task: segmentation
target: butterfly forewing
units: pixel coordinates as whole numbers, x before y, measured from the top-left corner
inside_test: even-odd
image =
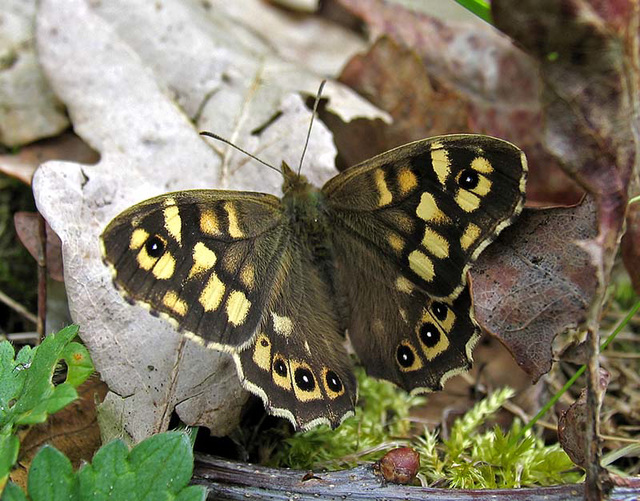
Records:
[[[466,271],[482,250],[520,211],[523,203],[526,171],[526,162],[521,151],[508,142],[484,136],[455,135],[437,137],[396,148],[352,168],[330,180],[322,190],[327,196],[332,222],[340,239],[345,234],[361,239],[378,251],[379,258],[394,262],[406,277],[433,297],[454,298],[464,287]]]
[[[524,202],[526,162],[521,151],[509,143],[485,136],[458,135],[438,137],[409,144],[382,154],[333,178],[324,187],[332,233],[338,289],[345,297],[349,308],[348,331],[353,346],[370,374],[393,381],[408,390],[421,391],[439,389],[448,377],[470,366],[472,349],[478,335],[466,281],[466,271],[481,251],[520,211]]]
[[[195,190],[164,195],[144,202],[121,214],[108,225],[102,236],[104,258],[113,271],[114,281],[128,299],[146,304],[153,311],[164,315],[182,330],[196,336],[200,343],[234,351],[250,341],[263,314],[279,264],[279,257],[288,242],[283,223],[280,200],[270,195],[206,190]]]

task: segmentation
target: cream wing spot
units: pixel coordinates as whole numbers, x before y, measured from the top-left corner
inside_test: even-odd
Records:
[[[412,293],[414,288],[413,284],[406,278],[401,275],[397,277],[395,284],[397,290],[403,293],[408,294]]]
[[[246,263],[243,267],[240,273],[240,278],[242,282],[248,289],[253,290],[255,287],[255,270],[254,266],[250,263]]]
[[[229,295],[226,302],[226,311],[229,322],[235,326],[243,324],[247,316],[252,303],[251,303],[243,292],[234,289]]]
[[[489,193],[491,189],[492,183],[488,178],[482,175],[479,175],[478,185],[472,191],[477,194],[481,196],[485,196]]]
[[[459,207],[466,212],[470,213],[478,209],[480,205],[481,200],[479,196],[469,191],[462,189],[458,189],[455,198],[455,200]]]
[[[153,267],[152,272],[157,279],[164,280],[170,279],[173,276],[176,262],[174,257],[167,250],[157,261]]]
[[[294,327],[293,322],[289,317],[285,316],[281,316],[275,313],[276,312],[271,312],[272,319],[275,332],[283,337],[287,337],[291,335]]]
[[[379,197],[378,206],[381,207],[389,204],[392,200],[392,195],[388,188],[385,178],[383,170],[377,169],[374,173],[374,178],[376,186],[378,191]]]
[[[481,228],[473,223],[469,223],[465,229],[460,239],[460,243],[463,250],[467,250],[479,237],[481,233]]]
[[[271,342],[267,336],[263,333],[260,333],[257,338],[255,344],[252,358],[256,365],[265,371],[269,372],[271,369]]]
[[[441,235],[429,227],[425,227],[425,233],[422,242],[422,244],[429,253],[438,258],[445,258],[449,256],[449,242]]]
[[[130,240],[129,249],[132,250],[136,250],[141,248],[147,240],[149,236],[149,233],[143,229],[137,227],[132,233]]]
[[[431,158],[433,169],[436,174],[441,185],[444,186],[451,172],[450,160],[446,150],[441,142],[434,142],[431,146]]]
[[[432,281],[434,277],[434,265],[430,258],[422,252],[418,250],[414,250],[408,257],[410,269],[419,276],[428,282]]]
[[[417,177],[408,167],[404,167],[400,169],[397,177],[398,181],[399,188],[402,195],[406,195],[412,191],[417,187]]]
[[[433,195],[425,191],[421,196],[420,202],[416,210],[416,215],[421,219],[428,222],[435,222],[442,223],[447,222],[449,218],[439,209]]]
[[[227,214],[228,218],[228,233],[231,237],[236,239],[243,238],[244,234],[240,228],[239,225],[236,209],[231,201],[224,204],[224,208]]]
[[[485,174],[491,174],[494,170],[491,164],[487,158],[479,156],[475,158],[471,163],[471,167],[472,169]]]
[[[181,244],[181,237],[182,223],[178,208],[175,204],[174,198],[170,198],[165,201],[165,207],[163,211],[165,229],[174,239],[179,244]]]
[[[200,227],[201,231],[207,235],[213,236],[217,236],[221,235],[218,220],[213,210],[208,209],[202,211],[200,215]]]
[[[387,235],[387,239],[390,246],[396,254],[400,254],[404,247],[404,241],[400,236],[395,233],[390,233]]]
[[[199,301],[205,312],[210,312],[218,309],[225,293],[225,285],[218,277],[215,272],[212,272],[208,280],[206,285],[200,294]]]
[[[210,249],[202,242],[198,242],[195,246],[192,254],[193,260],[193,264],[189,273],[188,278],[192,278],[197,275],[199,275],[213,268],[217,260],[215,252]]]
[[[186,315],[188,308],[187,303],[183,300],[180,299],[175,291],[168,291],[164,296],[162,300],[163,305],[173,312],[180,316]]]

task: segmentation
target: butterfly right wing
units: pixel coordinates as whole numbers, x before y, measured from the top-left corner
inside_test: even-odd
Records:
[[[204,344],[225,351],[236,351],[248,345],[253,337],[269,298],[280,257],[288,243],[280,199],[267,194],[210,190],[193,190],[166,194],[135,205],[114,218],[104,231],[101,238],[104,259],[111,269],[115,284],[129,301],[139,303],[170,321],[175,327]]]

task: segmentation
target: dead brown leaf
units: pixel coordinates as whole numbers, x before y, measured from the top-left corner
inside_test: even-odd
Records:
[[[596,276],[588,253],[581,247],[581,243],[595,236],[595,205],[589,198],[579,205],[571,208],[537,209],[526,209],[516,225],[509,228],[483,253],[471,272],[476,319],[484,329],[498,337],[512,353],[519,365],[536,381],[551,368],[553,358],[552,343],[557,334],[577,327],[585,321],[596,290]]]
[[[558,419],[558,438],[562,447],[574,463],[580,466],[584,467],[586,463],[586,455],[584,450],[586,442],[585,438],[587,405],[587,391],[585,387],[580,394],[579,398],[567,409],[561,413]],[[605,392],[610,380],[610,374],[602,368],[600,371],[600,388]]]
[[[53,138],[45,139],[21,148],[17,154],[0,154],[0,172],[17,179],[29,185],[36,169],[39,165],[49,160],[66,160],[86,164],[95,164],[99,159],[99,155],[77,136],[71,132],[66,132]]]
[[[483,22],[471,23],[439,20],[381,0],[339,0],[344,7],[364,21],[373,39],[382,36],[391,38],[408,53],[414,52],[424,64],[421,68],[406,55],[397,51],[396,59],[379,50],[372,50],[364,56],[357,56],[346,66],[341,79],[394,117],[393,131],[387,134],[392,141],[384,143],[383,125],[375,124],[374,128],[352,132],[350,127],[332,129],[339,141],[346,136],[342,142],[350,142],[350,134],[380,146],[376,154],[397,145],[400,139],[405,141],[450,132],[468,132],[488,134],[506,139],[521,147],[535,168],[530,171],[527,189],[529,203],[570,205],[579,202],[583,192],[562,170],[558,161],[546,148],[542,132],[543,109],[539,100],[540,84],[537,62],[515,47],[510,40]],[[401,96],[407,108],[414,105],[410,118],[389,108],[385,96],[388,92],[391,96],[390,103],[398,102],[396,96]],[[395,138],[395,130],[408,129],[412,134]],[[354,157],[356,161],[367,157],[363,153]],[[355,163],[353,159],[346,159],[348,164]],[[412,66],[414,74],[405,70]],[[352,126],[365,128],[359,123]],[[370,75],[374,67],[377,74]],[[372,84],[372,80],[385,83]]]
[[[621,247],[622,259],[631,279],[632,284],[636,293],[640,295],[640,202],[630,205],[626,220],[626,231],[622,238]]]
[[[14,213],[14,223],[18,237],[22,243],[36,261],[38,261],[38,250],[41,244],[40,240],[39,217],[37,213],[21,212]],[[46,261],[47,271],[53,279],[61,282],[64,281],[61,241],[57,234],[56,234],[45,220],[46,242]]]

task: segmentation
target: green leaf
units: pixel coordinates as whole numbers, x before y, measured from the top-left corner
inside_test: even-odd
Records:
[[[66,382],[76,388],[86,381],[94,371],[94,367],[88,351],[82,344],[75,342],[71,342],[64,349],[62,356],[66,363],[68,368]]]
[[[29,470],[28,481],[28,494],[32,501],[65,501],[75,499],[74,493],[76,480],[70,460],[62,453],[53,447],[45,445],[37,454],[34,459]]]
[[[10,481],[2,494],[2,501],[28,501],[26,496],[20,487]]]
[[[77,343],[70,342],[77,335],[78,327],[74,325],[65,328],[56,334],[51,334],[44,339],[41,345],[35,348],[23,348],[14,359],[14,349],[7,341],[0,343],[0,427],[33,424],[45,421],[49,414],[56,412],[78,397],[75,388],[85,380],[94,369],[86,349]],[[65,360],[69,369],[66,383],[56,386],[52,385],[52,377],[59,360]]]
[[[20,444],[17,436],[9,433],[6,430],[0,434],[0,486],[5,485],[8,479],[9,474],[13,466],[17,460]]]
[[[153,436],[140,443],[129,452],[125,444],[119,440],[114,441],[101,448],[94,457],[92,464],[84,466],[79,473],[80,499],[90,498],[96,501],[109,499],[164,500],[205,500],[206,491],[203,486],[187,486],[191,478],[193,467],[193,457],[189,437],[183,433],[175,432],[168,432]]]

